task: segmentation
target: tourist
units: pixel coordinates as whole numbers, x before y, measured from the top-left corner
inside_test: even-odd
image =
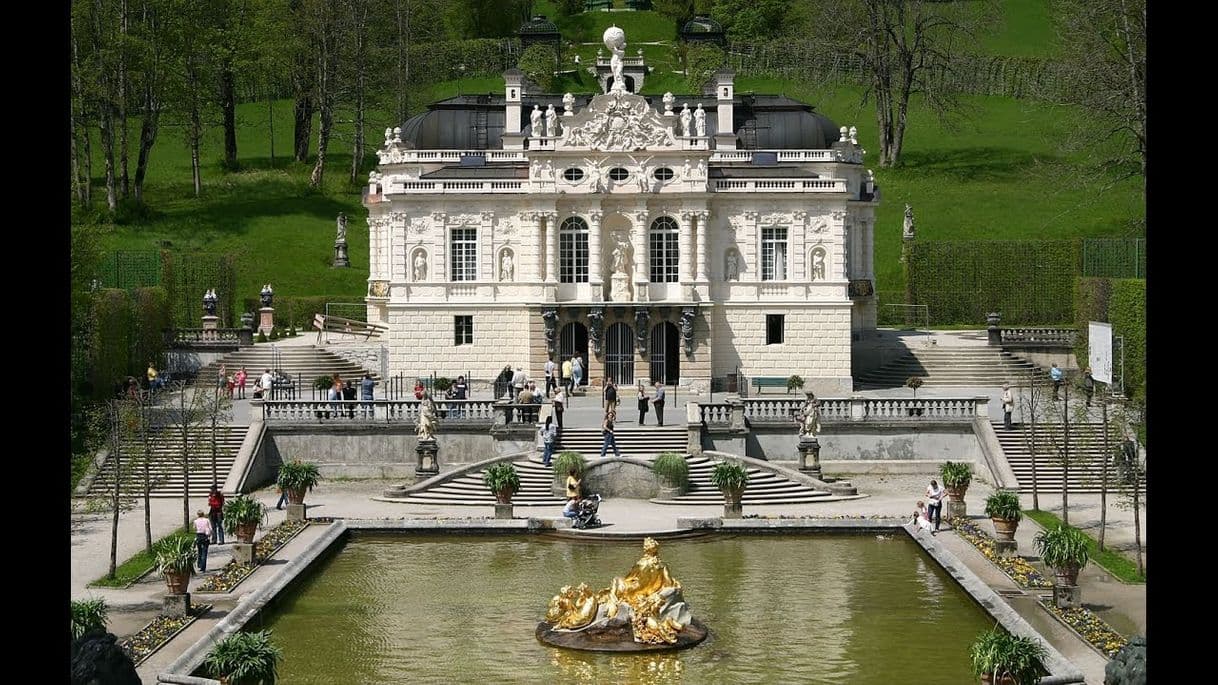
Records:
[[[330,408],[336,418],[341,416],[341,406],[343,383],[339,374],[332,375],[332,383],[327,395],[327,400],[331,402]],[[328,411],[324,417],[329,418],[331,414]]]
[[[645,416],[649,408],[649,400],[644,382],[640,379],[637,384],[637,389],[638,397],[637,401],[639,416],[639,426],[645,425]]]
[[[1090,407],[1091,405],[1095,384],[1090,367],[1085,368],[1083,380],[1083,389],[1086,396],[1086,406]]]
[[[620,452],[616,443],[614,432],[614,424],[616,417],[615,413],[610,410],[605,416],[602,426],[602,430],[603,438],[600,456],[605,457],[608,447],[612,446],[615,456],[620,457]]]
[[[563,414],[565,410],[565,406],[567,399],[567,389],[564,387],[560,387],[553,400],[553,415],[555,416],[557,424],[557,429],[561,431],[563,427]]]
[[[421,401],[423,398],[425,393],[425,389],[422,378],[416,380],[416,384],[413,389],[414,395],[416,399]]]
[[[1013,396],[1008,383],[1003,383],[1003,392],[1001,398],[1002,407],[1004,416],[1004,427],[1007,431],[1012,429],[1012,415],[1014,404]]]
[[[551,392],[556,388],[557,382],[555,377],[556,365],[552,359],[547,359],[544,366],[545,382],[545,395],[547,399],[551,396]]]
[[[567,498],[578,498],[581,493],[581,482],[577,475],[577,470],[573,467],[568,470],[568,475],[565,481],[565,492]]]
[[[563,361],[561,370],[562,374],[562,384],[570,393],[572,390],[571,384],[572,382],[572,369],[573,367],[571,358]]]
[[[374,399],[374,388],[376,383],[371,377],[370,372],[366,372],[360,383],[361,400],[364,400],[363,411],[364,418],[372,418],[374,413],[374,408],[372,402]]]
[[[196,533],[196,543],[199,572],[206,573],[207,556],[210,538],[212,531],[212,525],[208,517],[201,510],[197,512],[197,517],[194,522],[194,526]]]
[[[211,542],[217,544],[225,544],[225,536],[223,526],[223,508],[225,501],[224,496],[215,483],[213,483],[208,499],[208,504],[209,508],[208,515],[209,520],[212,526]]]
[[[137,380],[133,377],[129,376],[127,380],[127,386],[126,391],[129,399],[133,401],[138,401],[140,392]]]
[[[573,384],[572,389],[573,391],[579,387],[582,383],[584,369],[581,358],[577,356],[572,358],[572,372]]]
[[[607,412],[616,412],[618,400],[618,393],[617,388],[612,379],[608,377],[603,392],[603,404]]]
[[[468,385],[463,375],[460,375],[452,387],[454,393],[453,398],[457,400],[464,400],[468,399]]]
[[[512,386],[516,395],[519,395],[521,391],[525,389],[527,384],[527,375],[519,365],[515,369],[512,379]]]
[[[244,366],[239,369],[239,371],[235,374],[234,378],[237,390],[237,395],[238,399],[245,399],[245,388],[248,375]]]
[[[269,368],[265,370],[260,379],[261,389],[261,396],[256,393],[256,397],[261,397],[264,399],[273,399],[273,394],[272,394],[274,378]]]
[[[287,500],[287,493],[285,489],[281,488],[277,488],[280,495],[275,508],[280,511]]]
[[[225,390],[225,394],[228,399],[233,399],[236,382],[233,374],[229,374],[226,379]]]
[[[574,497],[570,497],[567,501],[562,513],[563,517],[573,519],[577,518],[578,512],[578,498]]]
[[[922,501],[917,501],[916,506],[911,523],[915,524],[924,531],[934,535],[935,531],[927,515],[926,507]]]
[[[160,377],[153,363],[149,361],[147,372],[147,376],[149,389],[154,390],[158,389],[164,385],[164,381]]]
[[[1059,390],[1063,381],[1063,373],[1056,363],[1052,363],[1050,371],[1050,376],[1053,386],[1053,400],[1055,401],[1059,400]]]
[[[221,390],[225,390],[227,383],[227,379],[228,377],[225,364],[222,362],[219,367],[218,372],[218,383],[217,387]]]
[[[342,399],[347,402],[351,402],[348,406],[347,413],[348,418],[354,419],[355,413],[355,406],[357,398],[357,391],[351,382],[345,381],[342,385]]]
[[[550,466],[552,454],[554,448],[556,436],[556,429],[553,424],[553,416],[547,416],[544,426],[540,430],[543,443],[543,465]]]
[[[655,393],[652,401],[655,409],[658,426],[663,426],[663,414],[665,402],[665,395],[666,391],[664,385],[659,381],[655,381]]]
[[[941,520],[942,500],[946,493],[944,489],[940,487],[935,479],[932,478],[926,492],[928,500],[928,520],[933,518],[935,531],[939,531]]]

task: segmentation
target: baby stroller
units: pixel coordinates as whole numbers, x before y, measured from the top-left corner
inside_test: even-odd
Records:
[[[599,494],[594,494],[579,501],[577,504],[576,516],[573,520],[572,527],[578,529],[583,529],[602,525],[601,521],[598,516],[599,505],[602,499]]]

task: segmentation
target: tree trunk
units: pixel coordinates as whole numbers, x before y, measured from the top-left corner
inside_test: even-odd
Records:
[[[119,126],[119,154],[121,170],[121,192],[124,199],[128,198],[130,194],[130,187],[128,169],[128,133],[127,110],[127,94],[126,39],[128,32],[128,17],[126,0],[121,0],[120,5],[120,41],[118,53],[118,95],[117,99]]]
[[[155,99],[152,86],[146,83],[136,171],[134,181],[134,195],[137,200],[142,201],[142,193],[151,149],[155,142],[159,126],[159,104]]]
[[[191,152],[191,163],[193,187],[195,196],[198,197],[201,193],[200,145],[202,132],[202,123],[198,90],[200,86],[198,72],[191,68],[188,72],[188,81],[192,94],[190,98],[189,127],[189,140]]]
[[[1139,574],[1145,575],[1145,570],[1144,566],[1140,533],[1140,506],[1139,495],[1141,476],[1141,468],[1137,461],[1137,456],[1135,451],[1133,501],[1135,542],[1136,560]]]
[[[396,79],[396,118],[394,123],[399,126],[408,119],[409,103],[408,99],[409,65],[409,45],[410,13],[408,8],[404,8],[402,0],[395,5],[397,25],[397,67],[395,75]]]
[[[77,201],[82,207],[86,206],[84,188],[87,179],[81,179],[79,154],[77,147],[78,130],[76,112],[76,97],[71,97],[69,101],[70,155],[71,160],[73,188]]]
[[[1107,398],[1105,395],[1102,399],[1103,461],[1101,467],[1101,477],[1100,526],[1097,543],[1100,551],[1105,550],[1106,512],[1106,505],[1108,478],[1108,463],[1111,455],[1109,445],[1108,435],[1109,427],[1107,407]]]
[[[324,102],[321,106],[317,158],[310,176],[310,187],[315,188],[320,188],[323,181],[324,167],[327,149],[333,122],[332,106]]]
[[[230,170],[236,169],[238,164],[235,119],[235,78],[230,57],[221,70],[220,79],[220,89],[223,119],[225,156],[224,161],[225,167]]]
[[[84,169],[84,203],[86,207],[91,206],[92,200],[91,192],[92,176],[91,139],[91,134],[88,126],[83,126],[82,145],[81,156],[82,154]]]
[[[112,213],[117,207],[117,197],[115,171],[114,136],[113,128],[114,124],[114,117],[112,105],[104,97],[100,103],[100,114],[98,126],[103,148],[103,157],[105,168],[105,177],[107,201],[107,207]]]
[[[217,445],[216,441],[217,433],[217,423],[219,408],[220,396],[220,392],[217,388],[213,401],[213,405],[211,408],[211,454],[212,479],[213,485],[218,483]]]
[[[270,143],[270,163],[272,170],[275,166],[274,130],[273,95],[268,87],[267,97],[268,111],[269,145]]]
[[[297,95],[294,107],[294,152],[295,160],[299,162],[307,162],[313,117],[315,111],[315,107],[312,96],[306,93]]]

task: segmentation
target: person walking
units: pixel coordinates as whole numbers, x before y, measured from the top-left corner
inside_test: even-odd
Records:
[[[572,361],[569,359],[563,361],[561,369],[562,377],[562,385],[566,388],[568,392],[572,391],[571,385],[572,381]]]
[[[654,406],[656,414],[658,426],[663,426],[663,415],[665,403],[665,398],[666,390],[664,386],[660,381],[655,381],[655,393],[652,402]]]
[[[200,573],[205,573],[206,571],[208,549],[212,532],[212,526],[210,521],[203,511],[199,510],[197,513],[197,517],[194,521],[194,526],[196,533],[197,562]]]
[[[607,412],[615,413],[618,401],[618,392],[616,386],[611,378],[607,378],[603,392],[603,401],[604,407]]]
[[[553,400],[553,415],[556,420],[558,430],[561,431],[563,427],[563,414],[565,410],[565,406],[567,399],[567,389],[564,387],[560,387],[557,392]]]
[[[1083,389],[1086,396],[1086,406],[1090,408],[1094,392],[1095,383],[1090,366],[1085,369],[1083,380]]]
[[[1053,401],[1059,401],[1059,390],[1063,381],[1063,373],[1056,363],[1052,363],[1049,374],[1053,387]]]
[[[579,356],[572,357],[572,374],[573,382],[572,393],[582,384],[584,369],[582,361]]]
[[[928,500],[928,508],[927,518],[934,521],[934,531],[938,531],[940,527],[942,506],[942,500],[946,493],[944,489],[938,485],[936,480],[932,479],[928,487],[926,492]]]
[[[557,435],[557,430],[553,423],[553,416],[547,416],[544,426],[540,429],[543,445],[543,465],[547,466],[551,466],[551,459]]]
[[[245,388],[248,375],[244,366],[239,369],[239,371],[235,374],[234,378],[236,386],[238,399],[245,399]]]
[[[154,362],[149,362],[147,372],[146,372],[149,390],[155,390],[159,389],[164,385],[164,381],[160,377],[153,363]]]
[[[615,413],[611,411],[606,414],[602,424],[602,430],[603,438],[600,456],[604,458],[608,449],[611,445],[615,456],[620,457],[620,452],[616,443],[614,432],[614,424],[616,417]]]
[[[544,366],[545,380],[545,396],[548,400],[553,392],[557,385],[557,379],[555,378],[557,371],[557,366],[552,359],[547,359]]]
[[[1012,429],[1012,415],[1014,403],[1013,395],[1011,391],[1008,383],[1003,383],[1003,392],[1001,398],[1002,407],[1004,416],[1004,427],[1007,431]]]
[[[640,426],[645,425],[645,417],[649,407],[649,399],[647,396],[646,387],[643,381],[639,380],[637,385],[639,421],[638,422]]]
[[[208,504],[209,508],[208,515],[209,520],[212,526],[211,538],[211,542],[217,544],[225,544],[225,539],[223,525],[223,508],[225,501],[224,496],[215,483],[213,483],[208,499]]]

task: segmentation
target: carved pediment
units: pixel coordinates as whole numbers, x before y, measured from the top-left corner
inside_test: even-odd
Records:
[[[663,118],[651,109],[644,97],[626,92],[612,92],[593,97],[590,104],[564,124],[564,132],[556,148],[588,149],[602,151],[630,151],[657,148],[677,148],[677,143]]]

